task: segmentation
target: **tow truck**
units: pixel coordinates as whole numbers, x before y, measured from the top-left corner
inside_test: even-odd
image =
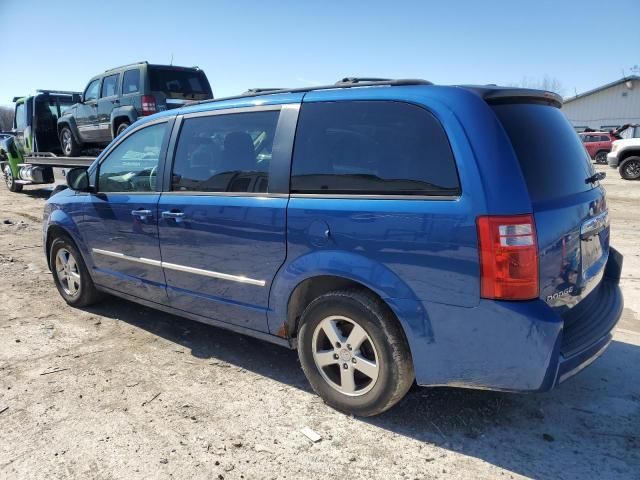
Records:
[[[79,92],[48,90],[37,90],[34,95],[14,98],[15,112],[13,127],[9,135],[0,138],[0,168],[7,187],[11,192],[21,192],[24,185],[55,183],[53,168],[69,168],[90,166],[97,156],[62,157],[57,132],[57,119],[81,97]]]

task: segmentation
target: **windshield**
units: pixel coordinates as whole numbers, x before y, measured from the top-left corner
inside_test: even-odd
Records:
[[[588,154],[580,138],[560,109],[548,105],[517,103],[494,105],[493,109],[507,132],[518,159],[533,202],[544,201],[593,189],[593,184],[584,181],[594,174]]]
[[[175,99],[196,100],[202,100],[212,98],[211,88],[203,71],[192,69],[181,69],[166,67],[149,67],[150,87],[152,92],[163,92],[169,98]]]

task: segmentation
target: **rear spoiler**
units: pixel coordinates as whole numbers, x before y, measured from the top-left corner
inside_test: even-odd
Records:
[[[484,86],[459,86],[478,95],[490,104],[515,103],[540,103],[545,104],[559,108],[564,104],[561,96],[553,92],[541,90],[524,88],[510,87],[501,87],[490,85]]]

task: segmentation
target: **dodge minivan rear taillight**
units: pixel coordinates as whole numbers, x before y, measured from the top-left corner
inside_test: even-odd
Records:
[[[142,96],[142,115],[144,116],[153,114],[157,112],[156,100],[154,96],[150,95]]]
[[[514,216],[482,216],[477,218],[477,225],[479,240],[481,279],[481,297],[489,299],[510,300],[524,300],[537,298],[539,293],[538,250],[534,220],[532,215],[516,215]]]

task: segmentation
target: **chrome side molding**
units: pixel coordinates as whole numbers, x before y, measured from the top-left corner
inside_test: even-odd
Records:
[[[254,279],[244,276],[235,275],[191,267],[142,257],[137,257],[126,255],[122,253],[100,249],[92,248],[92,252],[98,254],[149,265],[156,266],[167,269],[189,273],[225,280],[246,284],[264,287],[267,281]]]

